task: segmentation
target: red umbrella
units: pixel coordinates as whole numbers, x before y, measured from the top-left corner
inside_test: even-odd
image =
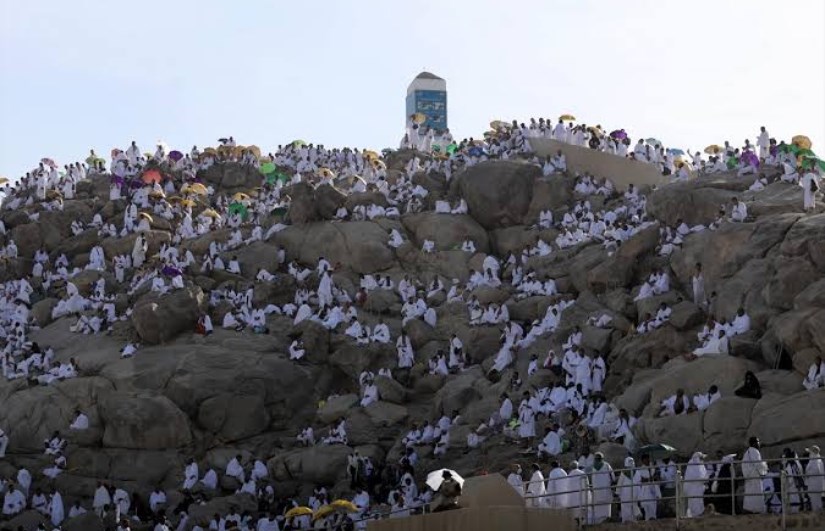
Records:
[[[162,177],[160,172],[154,168],[143,173],[142,177],[142,181],[147,184],[160,183]]]

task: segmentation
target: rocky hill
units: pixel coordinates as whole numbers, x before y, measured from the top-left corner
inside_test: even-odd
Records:
[[[413,368],[375,379],[381,400],[360,408],[358,377],[362,370],[397,366],[394,344],[357,345],[352,339],[310,320],[293,327],[293,318],[269,315],[267,335],[217,329],[208,337],[193,334],[197,316],[208,308],[209,292],[221,286],[242,291],[253,284],[256,305],[291,303],[296,286],[294,278],[281,273],[273,283],[255,280],[260,267],[275,271],[277,249],[310,268],[323,256],[335,266],[334,284],[354,297],[361,274],[378,273],[400,280],[405,274],[426,283],[436,275],[465,282],[488,253],[504,258],[543,239],[552,242],[559,230],[537,228],[539,211],[550,208],[558,220],[578,200],[572,175],[541,176],[540,168],[521,162],[482,162],[447,180],[441,174],[417,174],[413,181],[427,190],[427,212],[365,221],[332,221],[338,207],[382,202],[375,192],[345,194],[330,186],[292,185],[287,227],[265,240],[235,250],[242,274],[187,272],[184,288],[162,296],[144,289],[129,295],[110,272],[84,271],[72,281],[86,295],[101,275],[116,292],[117,310],[134,309],[130,320],[117,323],[112,333],[92,336],[70,332],[74,318],[51,319],[51,310],[63,294],[61,285],[42,293],[35,279],[32,314],[39,327],[28,339],[55,348],[58,360],[77,359],[81,376],[48,386],[29,385],[25,380],[0,381],[0,425],[11,437],[6,459],[0,461],[0,476],[11,477],[20,465],[37,472],[52,462],[42,454],[43,442],[55,429],[65,433],[77,407],[90,414],[91,430],[69,434],[68,467],[53,483],[67,500],[91,497],[100,479],[147,495],[157,484],[178,497],[188,456],[221,473],[235,454],[265,459],[278,495],[307,495],[320,483],[343,495],[349,492],[345,465],[352,446],[379,464],[397,462],[403,450],[401,439],[413,422],[437,419],[442,413],[461,412],[446,456],[435,459],[431,447],[421,447],[419,471],[447,465],[465,474],[504,471],[512,461],[532,462],[498,433],[476,449],[467,449],[467,435],[499,408],[501,393],[508,391],[513,368],[525,379],[513,395],[557,381],[553,372],[542,369],[527,378],[530,355],[558,351],[576,325],[582,327],[584,349],[603,353],[607,362],[606,399],[640,417],[635,429],[639,442],[669,442],[684,457],[701,448],[705,453],[742,451],[748,436],[760,436],[767,457],[777,457],[784,446],[825,445],[825,389],[805,392],[801,382],[814,358],[825,349],[825,214],[802,214],[802,189],[778,182],[759,192],[747,192],[753,178],[722,174],[648,190],[647,213],[658,222],[635,235],[612,253],[596,241],[529,258],[528,266],[543,278],[555,278],[560,296],[518,298],[510,285],[473,291],[480,302],[506,304],[512,319],[526,323],[542,318],[550,303],[575,298],[555,332],[519,352],[515,366],[492,378],[487,373],[500,346],[500,326],[470,326],[465,304],[438,302],[436,328],[416,318],[405,325],[419,362]],[[92,247],[100,243],[109,257],[131,251],[135,235],[98,241],[94,229],[73,236],[69,228],[73,220],[90,221],[95,213],[120,225],[125,202],[108,200],[108,178],[98,175],[78,185],[78,198],[64,201],[63,212],[41,211],[36,222],[29,217],[40,205],[2,211],[2,219],[21,256],[0,264],[0,279],[9,280],[28,275],[35,251],[45,247],[53,261],[62,253],[82,268]],[[703,263],[706,293],[716,292],[712,316],[730,319],[741,306],[752,317],[752,331],[731,341],[731,355],[688,361],[682,356],[695,348],[706,314],[692,302],[691,279],[696,262]],[[734,195],[747,203],[750,219],[689,235],[669,257],[659,255],[660,226],[710,224]],[[723,398],[706,411],[664,418],[656,417],[660,401],[682,387],[690,394],[703,392],[712,384],[718,385]],[[374,292],[359,310],[359,321],[373,325],[382,318],[395,338],[401,330],[401,300],[394,293]],[[260,184],[260,174],[234,163],[223,163],[201,173],[204,181],[225,192],[247,191]],[[426,361],[446,344],[457,333],[475,366],[447,377],[427,374]],[[346,418],[349,445],[299,447],[295,435],[311,424],[319,431]],[[666,294],[634,302],[640,283],[658,269],[669,271],[672,289]],[[630,333],[631,325],[664,302],[674,310],[669,322],[646,335]],[[198,511],[206,516],[231,502],[249,507],[251,500],[231,495],[237,485],[223,477],[224,492]],[[150,257],[171,240],[169,223],[156,217],[147,236]],[[750,369],[762,384],[763,397],[756,401],[732,395]],[[199,258],[213,241],[224,241],[230,234],[225,228],[181,244]],[[467,215],[435,214],[431,207],[441,198],[467,201]],[[308,354],[301,362],[289,361],[288,345],[300,336]],[[594,211],[621,205],[622,197],[589,196]],[[599,447],[619,467],[627,450],[607,441]],[[388,175],[399,174],[411,152],[391,155]],[[123,360],[118,352],[128,340],[141,341],[135,357]],[[391,229],[399,231],[407,242],[395,250],[386,243]],[[611,327],[588,326],[588,317],[611,315]],[[468,236],[477,244],[475,255],[458,249]],[[219,304],[210,310],[216,325],[227,310]],[[424,240],[434,241],[436,253],[421,253]],[[282,220],[275,214],[266,220],[267,226]]]

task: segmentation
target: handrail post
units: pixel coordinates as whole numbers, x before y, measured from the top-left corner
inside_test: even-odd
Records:
[[[682,480],[682,476],[681,471],[677,470],[675,478],[675,502],[676,524],[676,528],[677,530],[681,528],[681,504]]]
[[[736,493],[735,495],[736,487],[735,481],[736,475],[736,470],[732,463],[730,469],[731,486],[730,491],[731,489],[731,515],[734,516],[736,515]]]
[[[780,474],[780,485],[781,513],[782,511],[781,520],[781,526],[782,530],[786,530],[786,515],[788,508],[788,495],[786,481],[787,483],[787,472],[783,469]]]

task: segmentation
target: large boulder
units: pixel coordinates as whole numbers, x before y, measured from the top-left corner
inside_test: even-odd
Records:
[[[324,257],[333,264],[339,263],[357,273],[375,273],[391,268],[395,262],[394,254],[387,244],[389,233],[377,223],[369,221],[325,223],[311,223],[291,226],[276,234],[275,241],[285,247],[287,256],[314,267],[320,257]]]
[[[473,241],[478,252],[489,252],[489,245],[487,233],[472,217],[465,215],[437,214],[433,212],[409,215],[402,218],[402,223],[414,236],[418,247],[420,247],[424,240],[430,240],[434,242],[437,250],[454,250],[460,247],[465,239],[469,239]]]
[[[649,213],[669,226],[676,226],[678,218],[691,225],[701,224],[706,225],[715,220],[721,207],[728,204],[734,196],[743,198],[741,191],[727,189],[727,182],[721,178],[704,178],[682,183],[672,183],[658,188],[648,197],[647,208]]]
[[[303,449],[297,450],[281,454],[269,460],[267,464],[271,476],[277,481],[299,480],[303,482],[325,485],[332,485],[346,476],[346,469],[347,457],[352,451],[350,447],[339,445],[318,445]]]
[[[132,233],[124,237],[113,237],[107,238],[100,242],[106,258],[111,260],[114,256],[123,255],[131,255],[137,235],[136,233]],[[163,245],[171,243],[171,236],[169,232],[163,231],[152,230],[144,234],[147,245],[147,257],[150,257],[158,253]]]
[[[177,290],[165,295],[159,296],[153,292],[144,296],[136,303],[132,317],[132,321],[138,334],[143,342],[147,344],[157,344],[169,341],[184,331],[193,330],[201,313],[205,309],[206,301],[202,290],[194,285],[186,288]]]
[[[18,225],[11,230],[9,235],[10,239],[14,241],[18,249],[18,257],[32,259],[35,252],[43,246],[43,240],[41,235],[40,226],[36,223],[27,223],[29,224]]]
[[[469,214],[485,228],[490,229],[522,224],[531,204],[534,182],[541,174],[540,168],[532,164],[504,161],[489,161],[477,164],[469,168],[454,178],[451,187],[451,193],[463,197],[468,204]]]
[[[777,399],[767,395],[759,402],[753,412],[753,417],[748,430],[748,436],[758,436],[764,446],[776,446],[795,443],[799,441],[821,437],[825,434],[825,387],[817,390],[801,392],[788,397]]]
[[[751,421],[751,414],[757,401],[730,395],[722,397],[704,412],[704,416],[702,428],[704,441],[702,451],[712,455],[718,450],[726,453],[741,451],[742,445],[746,439],[746,434]]]
[[[99,406],[101,420],[105,427],[103,442],[106,447],[154,450],[185,447],[193,441],[187,416],[171,401],[164,396],[140,395],[133,395],[125,393],[111,393]]]

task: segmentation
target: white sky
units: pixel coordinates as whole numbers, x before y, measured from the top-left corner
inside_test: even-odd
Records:
[[[240,144],[256,144],[267,150],[297,138],[330,146],[395,147],[403,134],[405,87],[423,68],[447,79],[450,128],[457,137],[480,136],[491,119],[554,117],[569,111],[587,123],[626,129],[633,138],[654,136],[673,147],[698,149],[727,139],[738,145],[747,137],[754,139],[761,124],[777,139],[808,133],[820,155],[825,155],[825,0],[768,1],[764,0],[520,0],[420,0],[415,3],[371,0],[217,2],[212,0],[105,2],[101,0],[43,1],[0,0],[0,174],[16,178],[47,155],[64,164],[85,158],[90,147],[103,154],[134,139],[147,151],[158,138],[183,149],[214,144],[217,137],[233,134]]]

